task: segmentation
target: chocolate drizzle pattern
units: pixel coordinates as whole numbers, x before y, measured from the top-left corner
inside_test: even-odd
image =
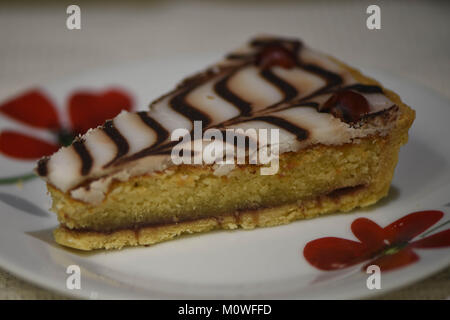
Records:
[[[383,92],[382,88],[378,86],[373,85],[355,84],[354,85],[350,85],[343,88],[341,89],[349,90],[353,90],[362,93],[377,93],[382,94]]]
[[[89,174],[91,168],[93,163],[93,160],[91,155],[84,144],[84,140],[80,139],[78,139],[72,143],[73,147],[76,152],[80,158],[82,166],[81,167],[81,175],[85,176]]]
[[[201,121],[206,126],[211,122],[210,118],[207,114],[203,113],[192,106],[186,102],[186,96],[193,90],[194,90],[196,86],[189,86],[180,93],[176,95],[170,100],[169,104],[174,110],[192,121],[196,120],[197,121]]]
[[[218,81],[214,86],[215,92],[221,97],[232,104],[240,110],[240,115],[245,116],[250,115],[252,111],[251,104],[241,98],[235,94],[229,89],[227,84],[229,80],[234,74],[231,74]]]
[[[256,121],[267,123],[290,133],[299,141],[307,140],[311,135],[308,128],[304,127],[280,114],[293,108],[312,108],[319,112],[327,112],[344,122],[357,121],[367,114],[352,114],[339,118],[339,113],[330,111],[335,109],[331,108],[320,110],[325,101],[343,91],[349,91],[356,95],[383,95],[383,89],[379,86],[362,84],[348,78],[348,73],[338,68],[328,68],[326,63],[321,63],[325,58],[312,59],[303,56],[302,51],[307,50],[299,40],[266,37],[254,39],[242,50],[228,54],[224,61],[200,73],[186,79],[173,90],[152,103],[149,112],[137,112],[138,117],[142,123],[153,131],[156,137],[153,142],[129,155],[133,141],[128,141],[115,125],[113,121],[109,121],[101,128],[114,143],[117,151],[114,157],[102,166],[105,168],[121,166],[128,162],[155,155],[168,155],[178,142],[169,140],[170,130],[165,122],[156,116],[160,108],[169,108],[192,125],[194,121],[202,121],[203,129],[214,128],[222,130],[231,125],[236,125]],[[273,88],[281,98],[276,101],[268,101],[262,106],[255,107],[249,98],[249,92],[240,86],[231,86],[238,74],[256,66],[258,80]],[[190,95],[197,92],[205,84],[212,84],[211,94],[215,94],[216,98],[234,107],[239,113],[216,122],[215,115],[221,112],[221,105],[199,103],[194,99],[186,99]],[[96,161],[86,147],[83,139],[76,139],[72,146],[81,160],[81,176],[88,176]],[[293,82],[292,78],[285,77],[276,70],[294,71],[298,70],[309,75],[311,83],[316,83],[307,90]],[[44,177],[49,175],[48,163],[51,159],[45,158],[38,162],[37,173]],[[76,183],[70,184],[70,189],[77,186],[84,180],[79,178]],[[380,112],[380,110],[364,110],[365,113]],[[392,103],[382,109],[392,108]]]
[[[301,66],[303,70],[307,71],[316,75],[320,77],[326,81],[326,85],[307,96],[303,97],[301,101],[305,101],[321,94],[329,92],[334,88],[336,92],[341,88],[337,87],[342,84],[342,77],[337,74],[333,72],[324,69],[316,65],[310,64],[302,64]]]
[[[295,135],[298,140],[303,140],[307,139],[308,135],[308,131],[299,127],[291,122],[282,118],[274,116],[258,116],[260,117],[255,117],[249,120],[250,121],[261,121],[269,123],[277,126],[282,128],[287,131]]]
[[[278,88],[279,88],[282,93],[283,93],[284,97],[281,101],[277,102],[276,105],[291,101],[293,99],[298,95],[298,93],[297,89],[284,80],[277,76],[269,69],[265,69],[261,71],[261,76],[268,81]]]
[[[118,159],[128,153],[129,149],[129,145],[127,141],[122,135],[119,130],[116,129],[114,125],[112,120],[107,120],[103,127],[104,132],[110,137],[110,138],[115,144],[117,148],[117,152],[115,158],[109,162],[109,163],[104,166],[107,167],[112,164]]]
[[[140,111],[142,112],[137,112],[137,113],[143,122],[153,130],[156,134],[157,138],[154,144],[149,147],[154,148],[159,145],[168,138],[169,134],[169,132],[156,121],[152,118],[145,112]]]
[[[38,175],[42,176],[46,176],[48,173],[48,169],[47,165],[49,161],[49,158],[47,157],[43,157],[45,158],[41,158],[38,162],[36,172],[37,170]]]

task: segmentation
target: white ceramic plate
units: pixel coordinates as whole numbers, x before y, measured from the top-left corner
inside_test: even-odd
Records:
[[[50,201],[43,182],[37,179],[31,180],[19,187],[14,185],[0,185],[0,265],[17,276],[63,294],[86,298],[209,298],[338,298],[359,298],[383,293],[423,278],[449,265],[450,261],[450,248],[416,249],[419,260],[405,267],[381,273],[381,289],[369,290],[366,285],[368,274],[361,271],[361,264],[337,271],[320,271],[308,263],[303,255],[303,247],[311,240],[330,236],[356,240],[350,229],[351,222],[360,217],[367,217],[383,227],[414,211],[433,209],[441,210],[446,213],[436,225],[442,226],[431,233],[441,232],[450,226],[441,224],[450,219],[450,209],[446,206],[450,201],[450,125],[450,102],[431,91],[383,72],[370,70],[366,72],[380,80],[385,86],[398,92],[403,99],[417,111],[417,118],[410,132],[410,142],[402,149],[390,195],[374,207],[357,210],[349,214],[337,214],[306,221],[300,221],[284,226],[246,231],[220,231],[186,237],[148,247],[130,248],[119,251],[86,253],[66,249],[53,242],[51,231],[57,224],[56,216],[49,212]],[[178,80],[212,62],[221,55],[209,55],[208,57],[170,58],[141,63],[85,74],[42,87],[60,109],[63,119],[68,94],[81,88],[100,90],[118,85],[134,95],[136,109],[144,109],[149,101],[173,86]],[[30,172],[34,162],[17,160],[0,156],[0,178]],[[68,290],[66,286],[68,265],[78,265],[81,270],[81,289]],[[0,131],[6,128],[38,133],[0,114]]]

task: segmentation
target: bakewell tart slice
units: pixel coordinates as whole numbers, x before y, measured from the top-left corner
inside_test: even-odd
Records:
[[[275,226],[334,212],[344,212],[371,205],[387,195],[398,158],[399,147],[406,142],[415,114],[397,95],[374,80],[334,58],[307,47],[300,40],[261,36],[227,55],[222,61],[183,81],[173,90],[151,103],[148,111],[123,112],[115,118],[75,139],[71,146],[62,148],[54,154],[39,160],[36,171],[46,182],[60,225],[54,232],[55,241],[62,245],[83,250],[103,249],[117,249],[127,246],[148,245],[171,239],[183,234],[209,231],[215,229],[253,228]],[[273,174],[261,174],[266,164],[225,162],[224,154],[217,152],[217,161],[190,164],[173,160],[174,151],[182,137],[175,141],[172,134],[180,128],[192,134],[198,123],[202,134],[211,128],[225,133],[232,129],[278,129],[278,140],[258,144],[259,148],[271,146],[278,150],[277,169]],[[192,146],[196,141],[207,142],[204,135],[185,146]],[[248,136],[248,140],[264,141],[259,137]],[[246,149],[246,156],[250,159],[250,149]]]

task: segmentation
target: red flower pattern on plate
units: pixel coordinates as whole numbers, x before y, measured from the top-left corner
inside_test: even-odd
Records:
[[[383,272],[407,266],[419,260],[419,256],[415,253],[413,249],[441,248],[450,246],[450,229],[445,230],[426,237],[425,233],[420,239],[414,239],[443,218],[443,211],[421,211],[409,214],[383,228],[368,218],[358,218],[351,224],[351,230],[359,241],[355,241],[336,237],[325,237],[311,241],[304,246],[303,255],[309,263],[320,270],[329,271],[345,268],[368,261],[363,267],[363,271],[370,265],[378,265]],[[443,227],[448,221],[438,226]]]
[[[122,90],[116,89],[109,89],[103,92],[77,91],[68,97],[68,112],[70,120],[71,128],[66,128],[62,126],[55,107],[51,100],[41,91],[34,89],[0,105],[0,113],[31,127],[48,130],[55,135],[57,142],[51,143],[17,131],[9,130],[3,130],[0,134],[0,152],[5,155],[14,158],[26,160],[34,160],[52,154],[62,146],[69,145],[76,135],[85,133],[88,129],[96,127],[102,124],[107,120],[114,117],[123,110],[132,110],[133,102],[131,96]]]

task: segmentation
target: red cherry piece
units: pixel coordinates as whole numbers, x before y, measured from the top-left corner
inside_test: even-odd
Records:
[[[353,123],[359,121],[365,114],[369,113],[370,109],[369,104],[366,98],[360,94],[353,91],[347,90],[343,90],[335,93],[327,100],[321,109],[321,112],[328,112],[345,122],[349,123]]]
[[[27,160],[37,159],[46,156],[50,155],[57,151],[59,147],[55,144],[52,144],[36,138],[16,132],[12,131],[4,131],[0,133],[0,152],[10,157]]]
[[[49,129],[55,129],[59,128],[59,121],[57,113],[53,104],[43,93],[35,89],[36,90],[31,90],[1,105],[0,106],[0,112],[18,121],[34,127]]]
[[[296,59],[294,55],[291,51],[280,45],[269,45],[264,47],[257,57],[256,62],[257,65],[264,69],[269,68],[273,66],[279,66],[288,69],[294,67],[296,64]]]

